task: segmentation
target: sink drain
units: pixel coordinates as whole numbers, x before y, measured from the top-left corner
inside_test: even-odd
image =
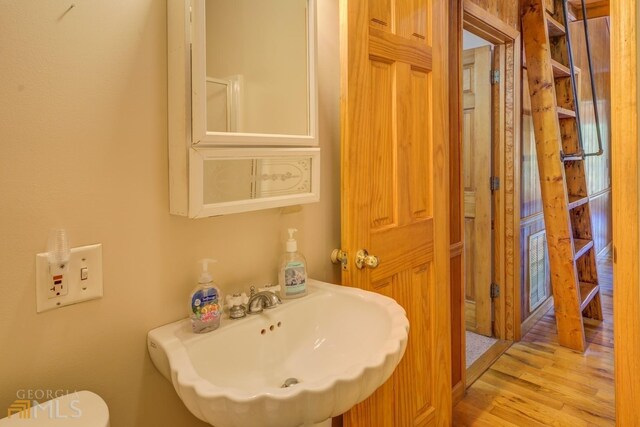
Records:
[[[299,383],[299,380],[295,378],[289,378],[287,379],[286,379],[281,387],[282,388],[288,388],[293,386]]]

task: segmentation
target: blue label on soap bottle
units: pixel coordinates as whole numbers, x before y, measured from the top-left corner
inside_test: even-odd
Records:
[[[211,288],[197,291],[193,296],[191,306],[195,317],[203,322],[215,321],[220,315],[220,308],[218,300],[218,293],[216,289]]]

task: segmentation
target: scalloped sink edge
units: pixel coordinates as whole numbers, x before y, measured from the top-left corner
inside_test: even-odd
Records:
[[[403,356],[407,345],[409,323],[404,309],[391,298],[358,289],[309,280],[307,297],[284,301],[280,307],[239,320],[222,319],[220,329],[206,334],[195,334],[191,332],[188,318],[153,329],[148,334],[147,344],[152,361],[164,377],[168,379],[187,408],[194,416],[217,427],[294,427],[314,424],[343,413],[368,397],[389,378]],[[300,379],[300,383],[288,388],[279,387],[289,377]]]

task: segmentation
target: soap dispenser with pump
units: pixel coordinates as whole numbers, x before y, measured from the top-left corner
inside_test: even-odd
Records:
[[[216,329],[220,326],[220,321],[223,310],[222,297],[219,288],[213,282],[212,277],[208,270],[208,265],[217,261],[209,259],[204,259],[200,261],[202,264],[202,271],[197,286],[193,291],[189,300],[190,316],[193,333],[205,333]]]
[[[279,270],[279,281],[281,297],[286,298],[296,298],[301,297],[307,294],[307,265],[305,257],[297,250],[297,242],[294,238],[294,233],[298,231],[296,228],[288,228],[289,238],[286,244],[286,251],[282,257]]]

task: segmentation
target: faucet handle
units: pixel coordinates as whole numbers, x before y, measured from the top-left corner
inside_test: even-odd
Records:
[[[245,293],[240,294],[236,293],[226,298],[227,305],[229,309],[229,318],[233,319],[237,319],[242,318],[246,316],[246,309],[244,305],[248,299]]]
[[[256,290],[255,286],[251,285],[253,286],[250,286],[250,297],[254,296],[256,292]]]
[[[241,299],[241,295],[237,293],[231,295],[227,295],[225,299],[225,306],[230,308],[231,307],[235,305],[238,305],[242,303]]]
[[[232,319],[237,319],[244,318],[246,315],[246,308],[242,305],[235,305],[229,309],[229,318]]]

